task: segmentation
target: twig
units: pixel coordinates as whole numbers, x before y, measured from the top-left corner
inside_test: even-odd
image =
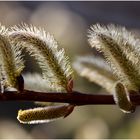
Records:
[[[115,104],[114,100],[112,95],[100,95],[80,93],[81,92],[74,91],[71,93],[45,93],[32,91],[26,90],[25,90],[21,93],[14,92],[12,91],[8,91],[2,94],[1,92],[0,97],[0,101],[31,101],[48,102],[66,103],[68,103],[73,104],[78,106],[83,105],[111,105]],[[132,94],[131,93],[130,98],[133,104],[140,105],[140,94]]]

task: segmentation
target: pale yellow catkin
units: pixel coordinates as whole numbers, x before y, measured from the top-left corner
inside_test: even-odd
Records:
[[[17,89],[18,91],[19,86],[18,82],[17,77],[20,76],[21,72],[22,71],[24,66],[21,55],[20,56],[20,52],[12,48],[14,47],[11,45],[7,36],[7,30],[4,26],[0,25],[0,60],[1,68],[3,76],[1,76],[5,79],[4,86],[10,86]]]
[[[73,76],[72,75],[73,72],[71,67],[70,64],[68,56],[66,56],[64,49],[62,49],[58,50],[58,46],[56,41],[54,40],[53,36],[48,33],[46,33],[43,29],[34,27],[35,26],[29,26],[25,24],[21,26],[16,26],[12,28],[11,29],[9,32],[9,38],[10,38],[12,43],[14,44],[18,44],[18,46],[22,49],[24,49],[25,48],[30,55],[34,57],[37,61],[42,70],[44,79],[45,79],[48,81],[48,85],[50,83],[53,88],[59,91],[60,90],[67,90],[67,86],[70,79],[72,79]]]
[[[110,69],[106,64],[104,60],[94,55],[89,55],[85,56],[77,57],[74,63],[73,62],[73,66],[77,73],[81,76],[86,78],[92,82],[93,82],[99,85],[105,89],[110,93],[112,93],[114,86],[114,85],[117,80],[112,73]]]
[[[39,123],[49,122],[55,120],[59,118],[65,117],[65,114],[66,116],[69,110],[70,106],[71,105],[63,105],[59,106],[55,106],[41,107],[40,107],[32,109],[24,110],[19,110],[17,119],[22,123],[32,124]]]
[[[90,43],[92,47],[94,47],[98,50],[103,52],[105,56],[115,75],[117,75],[118,80],[120,80],[128,89],[129,90],[134,90],[138,91],[140,86],[140,72],[138,66],[139,63],[136,63],[139,61],[135,61],[135,64],[133,60],[133,59],[137,60],[138,59],[140,58],[140,55],[137,53],[135,48],[140,46],[134,46],[138,43],[133,43],[134,41],[133,37],[129,36],[131,35],[129,33],[128,36],[129,41],[127,43],[127,40],[125,36],[127,36],[127,32],[125,32],[125,34],[116,27],[115,29],[114,26],[109,26],[105,27],[98,24],[92,26],[90,31],[89,32],[89,43]],[[129,56],[130,53],[134,55]],[[139,48],[138,51],[139,53]]]

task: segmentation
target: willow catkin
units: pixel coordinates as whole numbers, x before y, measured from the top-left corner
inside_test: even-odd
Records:
[[[114,99],[116,103],[120,108],[123,112],[127,113],[131,113],[135,111],[135,107],[131,102],[129,96],[129,94],[127,90],[122,83],[118,82],[117,82],[115,86],[113,94],[114,98]]]
[[[20,51],[13,48],[14,47],[10,44],[7,34],[7,30],[4,26],[0,25],[0,62],[1,70],[2,70],[1,72],[3,76],[1,77],[5,79],[4,86],[8,86],[18,89],[16,90],[20,90],[20,85],[19,81],[18,77],[19,78],[24,67],[24,65]]]
[[[140,49],[137,49],[135,48],[140,46],[134,46],[140,44],[140,40],[136,42],[137,41],[134,42],[133,36],[130,35],[130,34],[125,31],[125,33],[123,33],[123,28],[121,29],[116,27],[116,28],[112,25],[105,27],[98,24],[92,26],[90,31],[89,32],[89,38],[88,40],[91,46],[104,53],[105,56],[109,65],[110,65],[112,70],[117,77],[128,89],[129,90],[134,90],[138,91],[140,86],[140,75],[139,66],[138,66],[140,62],[139,63],[140,55]],[[126,37],[128,33],[128,35],[128,42]],[[135,63],[134,61],[135,59]]]
[[[101,86],[105,89],[110,93],[112,93],[112,91],[114,87],[114,85],[117,80],[113,74],[112,73],[110,69],[110,67],[108,67],[103,59],[99,57],[92,55],[89,55],[85,56],[77,57],[74,63],[73,62],[73,66],[77,73],[81,76],[86,78],[92,82],[93,82]]]
[[[64,91],[71,92],[73,87],[73,77],[72,73],[73,73],[68,56],[66,56],[64,49],[58,49],[58,47],[57,43],[54,39],[53,36],[48,33],[46,33],[43,29],[34,27],[35,26],[29,26],[25,24],[23,24],[25,25],[12,27],[9,31],[8,36],[9,37],[12,44],[19,47],[19,49],[23,50],[24,48],[29,54],[29,55],[33,56],[39,65],[42,70],[43,76],[43,77],[46,81],[46,85],[50,87],[50,89],[52,89],[56,91]],[[51,121],[55,119],[67,116],[73,109],[74,108],[70,106],[72,105],[66,105],[62,106],[51,106],[26,110],[22,111],[20,110],[18,114],[18,120],[23,123],[39,123]]]
[[[31,124],[40,123],[49,122],[55,120],[59,118],[65,117],[71,113],[74,107],[75,106],[69,105],[64,105],[60,106],[56,106],[40,107],[32,109],[24,110],[19,110],[17,119],[22,123],[26,123]]]
[[[25,24],[23,24],[25,25],[12,27],[10,31],[9,32],[9,37],[11,41],[11,43],[16,44],[18,44],[18,47],[22,49],[24,49],[25,48],[28,53],[36,59],[39,65],[42,70],[43,76],[49,84],[49,82],[51,86],[58,91],[68,91],[69,89],[67,86],[69,82],[72,78],[72,68],[71,68],[68,56],[66,56],[64,49],[59,49],[58,51],[58,46],[56,41],[54,40],[53,36],[48,33],[46,33],[43,29],[34,27],[35,26],[29,26]]]

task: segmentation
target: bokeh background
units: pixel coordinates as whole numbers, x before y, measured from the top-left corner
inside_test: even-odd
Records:
[[[114,2],[97,2],[93,1],[87,2],[82,1],[82,2],[71,1],[59,2],[39,2],[35,1],[27,2],[28,1],[20,2],[4,2],[0,1],[0,22],[8,27],[23,22],[43,27],[52,34],[58,42],[61,47],[64,47],[72,62],[73,62],[76,56],[80,55],[96,53],[97,54],[96,50],[90,48],[87,42],[87,29],[89,29],[90,25],[97,23],[107,24],[112,23],[121,25],[126,27],[134,32],[139,36],[140,22],[140,2],[120,2],[122,1]],[[31,125],[27,125],[21,124],[16,120],[17,113],[20,108],[25,109],[34,107],[34,103],[24,102],[2,102],[0,105],[0,138],[82,138],[140,138],[140,110],[138,106],[135,113],[131,114],[125,114],[120,111],[117,106],[111,105],[105,106],[101,105],[77,107],[71,115],[65,119],[45,124]],[[86,79],[80,77],[75,73],[74,85],[75,90],[92,94],[96,93],[105,92],[98,86],[93,83],[91,83]],[[24,73],[30,72],[32,73],[36,72],[40,72],[40,70],[34,61],[27,54],[25,55],[26,61],[26,67]]]

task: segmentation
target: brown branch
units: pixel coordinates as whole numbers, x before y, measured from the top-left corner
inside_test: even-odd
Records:
[[[115,104],[114,100],[112,95],[100,95],[80,93],[81,92],[74,91],[71,93],[45,93],[32,91],[26,90],[25,89],[22,93],[12,92],[14,91],[9,91],[4,93],[0,93],[0,101],[31,101],[48,102],[66,103],[68,103],[76,105],[108,105]],[[140,94],[132,94],[131,93],[130,98],[133,104],[140,105]]]

